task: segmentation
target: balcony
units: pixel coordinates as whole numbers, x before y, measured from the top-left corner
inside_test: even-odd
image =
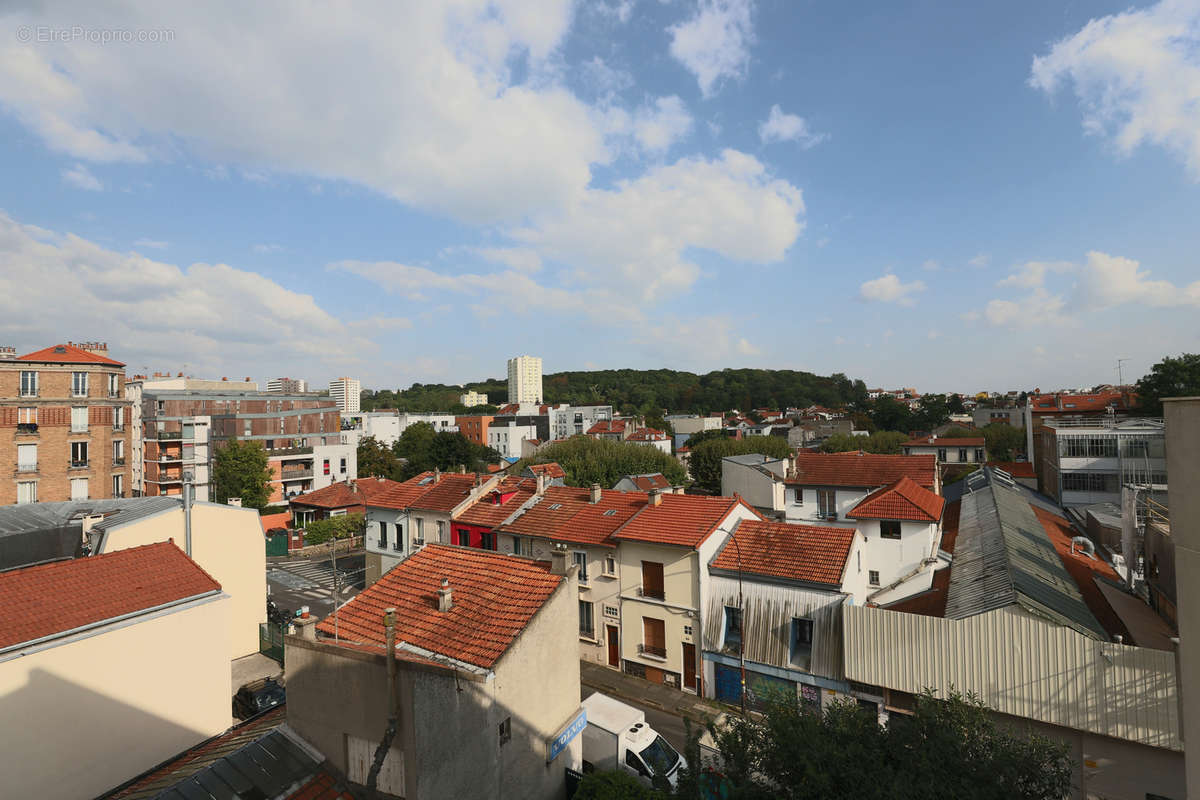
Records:
[[[665,647],[638,643],[638,654],[642,656],[663,660],[665,661],[667,657],[667,652]]]
[[[38,471],[38,466],[36,462],[31,463],[19,463],[17,466],[17,473],[32,473]]]
[[[34,436],[38,435],[38,430],[39,428],[37,423],[18,423],[16,429],[16,433],[18,436],[25,435],[30,435]]]
[[[78,460],[73,458],[70,462],[70,468],[88,468],[90,462],[86,459]]]
[[[638,587],[638,596],[648,598],[665,601],[665,589],[654,587],[649,588],[643,585]]]
[[[312,455],[313,451],[313,446],[307,446],[303,447],[277,448],[268,451],[269,456],[277,456],[286,457],[295,456]]]
[[[281,470],[281,477],[282,481],[309,479],[313,477],[314,469],[301,469],[297,470]]]
[[[159,431],[161,432],[156,432],[151,436],[147,437],[148,439],[167,440],[181,440],[183,436],[181,431]]]

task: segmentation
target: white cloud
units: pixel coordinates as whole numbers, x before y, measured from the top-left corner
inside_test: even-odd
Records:
[[[136,247],[161,250],[169,248],[169,243],[165,241],[148,239],[146,238],[139,238],[133,242],[133,246]]]
[[[61,177],[65,182],[82,189],[90,191],[102,191],[104,187],[100,180],[94,176],[91,172],[85,165],[76,163],[72,168],[64,168],[61,172]]]
[[[1196,178],[1200,180],[1200,4],[1178,0],[1164,0],[1155,5],[1091,20],[1081,30],[1055,43],[1046,55],[1034,57],[1029,84],[1051,95],[1070,85],[1081,105],[1085,132],[1112,136],[1119,153],[1128,154],[1145,141],[1162,146],[1181,158]]]
[[[630,72],[612,67],[603,59],[595,55],[591,60],[583,63],[578,67],[585,82],[596,92],[601,95],[611,95],[622,91],[634,85],[634,78]]]
[[[474,252],[491,261],[504,264],[516,270],[527,273],[533,273],[542,269],[542,260],[536,251],[526,248],[493,248],[475,248]]]
[[[1200,306],[1200,279],[1185,286],[1177,286],[1165,280],[1151,280],[1149,271],[1140,269],[1140,263],[1134,260],[1094,251],[1088,253],[1086,262],[1079,270],[1079,277],[1073,303],[1085,310],[1100,310],[1126,303],[1135,303],[1151,307]]]
[[[923,270],[930,271],[939,271],[941,267],[940,263],[932,259],[927,260],[921,265]]]
[[[281,252],[285,249],[281,245],[273,243],[260,243],[254,245],[252,248],[253,252],[260,254],[271,254]]]
[[[862,283],[860,287],[860,299],[870,302],[883,302],[896,303],[902,305],[913,305],[914,301],[913,295],[925,290],[925,283],[919,280],[903,283],[895,274],[889,273],[881,277]]]
[[[635,115],[633,123],[634,136],[643,149],[651,153],[658,153],[667,150],[671,145],[684,138],[691,131],[693,120],[682,100],[677,96],[672,96],[657,98],[653,108],[644,108]]]
[[[775,104],[771,108],[767,119],[760,124],[758,130],[761,141],[765,144],[769,143],[790,141],[798,143],[803,149],[808,149],[818,144],[828,138],[826,134],[816,134],[809,130],[807,122],[803,117],[783,112],[779,104]]]
[[[186,362],[198,372],[247,374],[268,362],[291,371],[354,361],[375,345],[319,306],[311,296],[294,292],[263,276],[225,264],[196,263],[184,268],[131,253],[119,253],[72,234],[63,235],[20,224],[0,211],[0,334],[9,341],[23,341],[31,348],[64,339],[63,321],[44,312],[48,308],[71,308],[71,329],[83,336],[107,340],[114,355],[139,370],[143,364],[175,365]]]
[[[753,3],[749,0],[699,0],[696,14],[685,22],[672,26],[667,30],[672,35],[670,54],[696,76],[702,95],[710,97],[719,83],[728,78],[739,78],[744,76],[748,68],[750,57],[749,49],[755,40],[752,22]]]
[[[631,17],[635,3],[634,0],[616,0],[612,3],[600,2],[587,3],[584,8],[590,10],[599,16],[621,24],[627,23]]]
[[[960,314],[960,318],[965,322],[969,323],[978,321],[981,317],[981,312],[974,310],[970,310]]]
[[[968,265],[977,269],[982,269],[988,266],[990,262],[990,255],[984,253],[980,253],[968,260]]]
[[[1043,286],[1047,273],[1073,271],[1074,265],[1069,262],[1045,262],[1029,261],[1022,265],[1014,272],[1007,277],[997,282],[996,286],[1011,286],[1021,288],[1033,288]]]
[[[739,339],[737,346],[737,352],[742,355],[751,356],[761,355],[761,349],[754,345],[747,339],[743,337]]]
[[[647,302],[690,287],[699,275],[699,268],[684,256],[687,249],[705,249],[734,260],[764,263],[779,261],[804,229],[802,192],[787,182],[772,177],[757,158],[728,149],[717,159],[683,158],[670,165],[656,166],[637,179],[619,182],[613,190],[590,189],[575,202],[556,213],[536,216],[532,225],[509,232],[516,239],[538,250],[544,258],[572,265],[580,281],[618,286],[629,302]]]
[[[997,299],[989,302],[983,312],[983,317],[993,326],[1027,327],[1060,322],[1065,304],[1063,298],[1058,295],[1052,295],[1043,288],[1038,287],[1029,296],[1019,301],[1014,301]]]

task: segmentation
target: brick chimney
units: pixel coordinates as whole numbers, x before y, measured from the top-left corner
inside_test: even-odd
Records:
[[[602,495],[602,490],[600,484],[596,483],[592,483],[590,489],[590,504],[597,504],[601,501]]]
[[[438,610],[442,612],[448,612],[452,607],[452,591],[447,578],[443,578],[438,592]]]
[[[661,505],[662,501],[662,491],[658,489],[654,489],[649,492],[648,499],[648,505],[652,507],[657,507]]]

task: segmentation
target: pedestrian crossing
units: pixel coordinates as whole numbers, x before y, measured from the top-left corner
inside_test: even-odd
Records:
[[[335,582],[333,566],[327,561],[295,560],[291,561],[272,563],[267,572],[267,578],[269,582],[287,590],[289,595],[302,599],[314,601],[332,602]],[[345,596],[349,588],[362,581],[364,571],[361,567],[356,570],[339,569],[340,577],[336,583],[341,595]]]

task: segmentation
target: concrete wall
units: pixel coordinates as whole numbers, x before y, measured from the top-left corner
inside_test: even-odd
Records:
[[[899,540],[882,538],[880,532],[881,524],[880,520],[859,520],[856,527],[863,538],[862,570],[868,575],[872,569],[880,573],[879,586],[887,586],[920,566],[923,560],[934,555],[938,537],[938,528],[937,524],[901,521],[901,536]],[[891,600],[900,599],[894,596]]]
[[[621,655],[623,661],[629,660],[683,675],[682,642],[698,643],[700,598],[697,553],[689,548],[624,541],[619,548],[621,596]],[[638,645],[643,643],[643,617],[664,620],[666,659],[639,655]],[[642,560],[662,563],[665,599],[661,602],[650,598],[640,598],[637,593],[642,583]],[[692,628],[692,634],[685,633],[685,626]]]
[[[1200,742],[1200,677],[1200,398],[1171,399],[1164,403],[1171,534],[1175,544],[1176,595],[1178,607],[1178,625],[1180,641],[1179,676],[1182,698],[1184,738],[1193,744],[1193,752],[1186,758],[1187,784],[1191,796],[1200,798],[1200,756],[1194,746]]]
[[[92,635],[65,640],[60,644],[0,660],[0,773],[5,797],[73,800],[99,795],[183,750],[225,730],[230,724],[230,683],[228,625],[230,598],[218,594],[170,612],[100,629]]]
[[[830,525],[852,525],[854,520],[848,520],[846,515],[873,490],[868,489],[833,487],[835,494],[836,520],[823,519],[819,514],[818,487],[809,487],[787,486],[785,494],[785,513],[787,522]]]
[[[193,507],[192,532],[193,547],[192,558],[220,583],[231,599],[227,606],[229,630],[227,660],[258,652],[258,624],[266,621],[266,581],[265,542],[258,513],[252,509],[197,502]],[[116,527],[102,539],[100,552],[109,552],[172,539],[183,550],[185,546],[184,515],[182,509],[175,509]]]
[[[776,478],[766,475],[754,466],[748,466],[729,459],[722,459],[721,495],[731,497],[736,493],[756,508],[782,512],[784,508],[784,486],[781,475]],[[771,469],[765,464],[760,466]]]

